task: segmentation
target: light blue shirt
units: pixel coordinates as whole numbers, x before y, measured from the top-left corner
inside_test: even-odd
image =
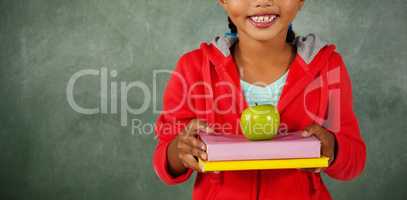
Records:
[[[240,80],[240,81],[245,98],[249,105],[250,106],[267,104],[271,104],[275,106],[277,106],[280,97],[284,86],[285,85],[288,73],[289,70],[277,80],[272,83],[268,85],[263,86],[252,84],[249,83],[243,80]]]

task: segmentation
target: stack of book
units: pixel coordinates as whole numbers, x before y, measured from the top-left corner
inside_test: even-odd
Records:
[[[284,169],[307,168],[319,168],[328,166],[328,158],[320,156],[321,143],[316,137],[302,137],[299,131],[284,135],[279,135],[268,141],[250,141],[241,135],[230,135],[212,134],[200,133],[199,136],[206,145],[208,157],[207,161],[199,160],[199,164],[203,172],[216,171],[258,170],[267,169]]]

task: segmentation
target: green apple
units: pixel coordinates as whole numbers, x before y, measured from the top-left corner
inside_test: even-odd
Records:
[[[273,137],[277,135],[280,124],[280,116],[277,108],[273,105],[258,105],[254,106],[251,106],[245,109],[242,113],[240,121],[240,124],[244,135],[247,139],[255,141],[260,140],[269,140],[273,138]]]

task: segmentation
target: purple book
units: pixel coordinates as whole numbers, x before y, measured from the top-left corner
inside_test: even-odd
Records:
[[[200,137],[207,147],[208,161],[246,160],[254,160],[277,159],[304,158],[319,158],[321,145],[319,140],[313,136],[305,138],[301,136],[300,132],[294,132],[284,135],[279,135],[268,141],[252,141],[248,140],[242,135],[228,135],[212,134],[200,133]]]

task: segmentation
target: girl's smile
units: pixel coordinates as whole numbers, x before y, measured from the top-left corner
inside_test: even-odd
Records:
[[[285,37],[287,34],[288,27],[295,17],[298,12],[303,6],[304,0],[218,0],[218,2],[224,9],[230,19],[236,27],[241,40],[243,37],[248,38],[253,41],[267,41],[276,40],[285,42]]]
[[[271,27],[278,19],[279,15],[271,14],[263,14],[259,15],[255,15],[248,17],[248,21],[257,28],[262,29]]]

